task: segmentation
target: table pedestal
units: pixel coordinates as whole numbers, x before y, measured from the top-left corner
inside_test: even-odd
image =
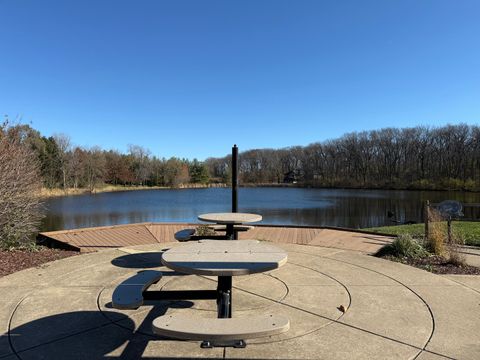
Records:
[[[232,318],[232,276],[218,276],[217,295],[218,293],[217,302],[217,318]]]
[[[226,237],[229,239],[234,240],[238,240],[238,231],[235,231],[234,228],[234,224],[226,224]]]

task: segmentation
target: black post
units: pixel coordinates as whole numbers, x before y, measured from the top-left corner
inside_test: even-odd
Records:
[[[232,212],[234,213],[238,212],[238,188],[237,190],[238,180],[237,176],[238,168],[238,148],[235,144],[232,149]]]
[[[230,276],[219,276],[217,286],[217,314],[218,318],[232,318],[231,310],[232,311],[232,277]]]

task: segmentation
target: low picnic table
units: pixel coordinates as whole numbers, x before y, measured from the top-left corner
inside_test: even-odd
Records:
[[[162,264],[171,269],[181,273],[199,275],[218,276],[218,318],[231,318],[231,304],[232,276],[247,275],[273,270],[287,263],[287,253],[278,247],[255,240],[230,241],[226,240],[202,240],[167,250],[162,256]]]
[[[115,309],[136,309],[143,305],[144,301],[187,300],[217,300],[217,318],[194,318],[177,313],[160,316],[153,321],[152,326],[153,332],[162,336],[187,340],[202,340],[202,347],[224,346],[245,347],[245,339],[281,334],[289,329],[289,319],[279,314],[266,314],[244,318],[232,318],[232,277],[259,273],[276,269],[287,263],[287,253],[278,247],[256,240],[202,240],[171,248],[162,254],[162,264],[180,273],[211,276],[218,276],[217,290],[192,289],[188,290],[148,290],[149,286],[159,281],[162,277],[162,272],[157,270],[142,271],[127,279],[117,286],[112,295],[112,304]]]
[[[199,220],[218,224],[226,226],[226,236],[231,239],[238,239],[238,233],[234,226],[248,223],[257,222],[262,220],[262,216],[257,214],[247,213],[229,212],[231,213],[212,213],[202,214],[198,216]]]
[[[288,319],[280,316],[270,315],[266,317],[247,319],[232,319],[232,276],[253,274],[273,270],[287,263],[287,253],[278,247],[255,240],[232,241],[228,240],[202,240],[167,250],[162,256],[162,264],[179,273],[212,276],[218,276],[217,293],[217,317],[220,321],[207,319],[203,328],[190,319],[180,319],[173,317],[163,316],[154,320],[153,327],[155,332],[160,335],[191,339],[200,338],[207,341],[205,347],[211,346],[209,340],[231,340],[240,335],[247,338],[270,335],[288,330],[289,324]],[[243,339],[235,341],[244,345]],[[231,327],[224,320],[229,319]],[[229,331],[233,333],[228,337]]]

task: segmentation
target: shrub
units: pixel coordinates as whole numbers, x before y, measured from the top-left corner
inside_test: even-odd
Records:
[[[478,184],[472,179],[467,179],[464,184],[464,190],[469,191],[476,191],[480,190],[480,188]]]
[[[460,245],[462,245],[465,243],[464,239],[461,235],[455,234],[454,233],[452,240],[452,242],[448,244],[448,262],[456,266],[465,266],[466,264],[466,258],[465,254],[461,253],[460,250],[461,250]]]
[[[378,256],[382,256],[389,255],[397,257],[401,257],[416,258],[423,257],[428,255],[428,253],[420,243],[411,236],[407,234],[402,234],[397,237],[392,243],[385,246],[377,253]]]
[[[460,179],[454,178],[444,178],[446,179],[442,179],[440,185],[443,189],[452,190],[463,190],[464,186],[464,182]]]
[[[430,190],[435,188],[435,184],[430,180],[426,179],[420,179],[415,181],[410,184],[409,188],[415,189],[419,189]]]
[[[10,127],[5,123],[0,126],[0,248],[12,248],[32,243],[42,217],[39,200],[37,194],[41,186],[38,165],[36,158],[29,147],[22,142],[22,137],[15,131],[16,127]]]
[[[465,266],[466,264],[466,258],[465,254],[461,253],[458,248],[458,246],[450,246],[449,249],[449,254],[448,261],[449,263],[454,265],[455,266]]]

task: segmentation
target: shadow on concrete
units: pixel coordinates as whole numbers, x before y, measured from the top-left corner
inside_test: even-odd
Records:
[[[371,240],[373,244],[387,244],[391,243],[391,240],[388,240],[373,236],[355,236],[356,238],[365,239]]]
[[[145,269],[162,267],[161,258],[163,252],[150,252],[152,253],[147,253],[131,254],[118,257],[112,260],[111,264],[117,267],[137,269]],[[169,271],[162,270],[162,277],[175,276],[185,276],[189,274],[186,274],[171,270]]]
[[[88,359],[102,359],[106,355],[110,353],[132,338],[135,327],[135,323],[124,314],[109,311],[108,318],[99,311],[78,311],[53,315],[35,320],[9,330],[8,338],[11,351],[20,359],[73,359],[77,358]],[[122,324],[121,328],[115,324]]]
[[[34,359],[161,359],[179,359],[179,357],[142,357],[149,341],[163,341],[168,339],[154,335],[151,329],[152,323],[155,318],[165,314],[169,308],[187,308],[194,305],[189,301],[178,301],[176,302],[162,302],[150,310],[137,330],[134,321],[124,314],[111,311],[82,311],[59,314],[42,318],[23,324],[8,331],[8,339],[11,351],[16,358],[21,360]]]
[[[112,260],[111,264],[118,267],[127,268],[153,268],[162,266],[161,259],[163,252],[143,252],[145,253],[130,254],[118,257]]]

